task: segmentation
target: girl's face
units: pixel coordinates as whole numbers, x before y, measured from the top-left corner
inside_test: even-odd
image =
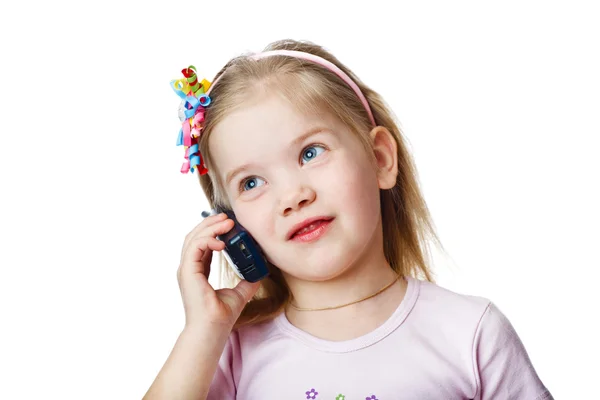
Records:
[[[251,234],[262,248],[270,262],[297,279],[312,281],[325,281],[344,273],[369,251],[381,251],[381,244],[375,247],[373,241],[380,226],[379,186],[376,169],[358,138],[336,118],[328,113],[316,114],[303,114],[276,95],[270,95],[229,114],[214,129],[209,140],[209,145],[215,170],[224,186],[231,205],[239,221]],[[296,228],[317,218],[309,233],[294,235]]]

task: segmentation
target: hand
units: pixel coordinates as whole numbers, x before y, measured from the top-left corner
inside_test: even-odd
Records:
[[[213,251],[222,251],[226,244],[215,237],[229,232],[235,223],[224,214],[219,214],[206,218],[186,236],[181,255],[181,262],[177,272],[178,281],[182,297],[186,319],[186,327],[213,327],[217,325],[231,330],[244,307],[260,287],[260,283],[252,283],[242,280],[233,290],[229,288],[214,290],[208,281]]]

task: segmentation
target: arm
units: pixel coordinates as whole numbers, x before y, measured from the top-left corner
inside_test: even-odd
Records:
[[[185,328],[180,335],[170,355],[156,378],[146,394],[143,400],[205,400],[228,337],[228,332],[218,334],[216,330]]]
[[[182,250],[181,261],[177,274],[186,317],[185,327],[178,339],[169,357],[145,396],[144,400],[206,400],[210,389],[222,400],[220,392],[236,390],[218,380],[213,385],[213,378],[229,336],[236,321],[244,308],[259,288],[261,284],[242,281],[232,288],[213,289],[208,280],[213,251],[222,251],[226,245],[216,237],[231,230],[234,223],[225,213],[206,218],[186,236]],[[224,361],[222,369],[227,369],[228,362]],[[216,397],[211,392],[211,398]]]

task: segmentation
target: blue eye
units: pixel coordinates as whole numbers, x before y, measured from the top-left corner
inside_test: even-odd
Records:
[[[249,177],[251,178],[244,179],[241,183],[241,188],[243,191],[247,191],[255,188],[264,184],[264,180],[261,179],[257,177]],[[263,181],[260,184],[259,181]]]
[[[302,158],[303,164],[310,161],[315,158],[322,153],[326,149],[322,146],[318,145],[311,145],[303,150],[302,154]]]

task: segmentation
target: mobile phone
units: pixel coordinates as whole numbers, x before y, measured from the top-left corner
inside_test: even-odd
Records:
[[[269,274],[266,260],[259,246],[249,233],[237,220],[232,210],[226,209],[220,207],[216,207],[209,213],[205,211],[201,213],[203,217],[224,213],[234,221],[234,226],[230,231],[225,234],[216,237],[225,243],[225,247],[223,254],[234,271],[240,278],[252,282],[256,282],[266,278]]]

